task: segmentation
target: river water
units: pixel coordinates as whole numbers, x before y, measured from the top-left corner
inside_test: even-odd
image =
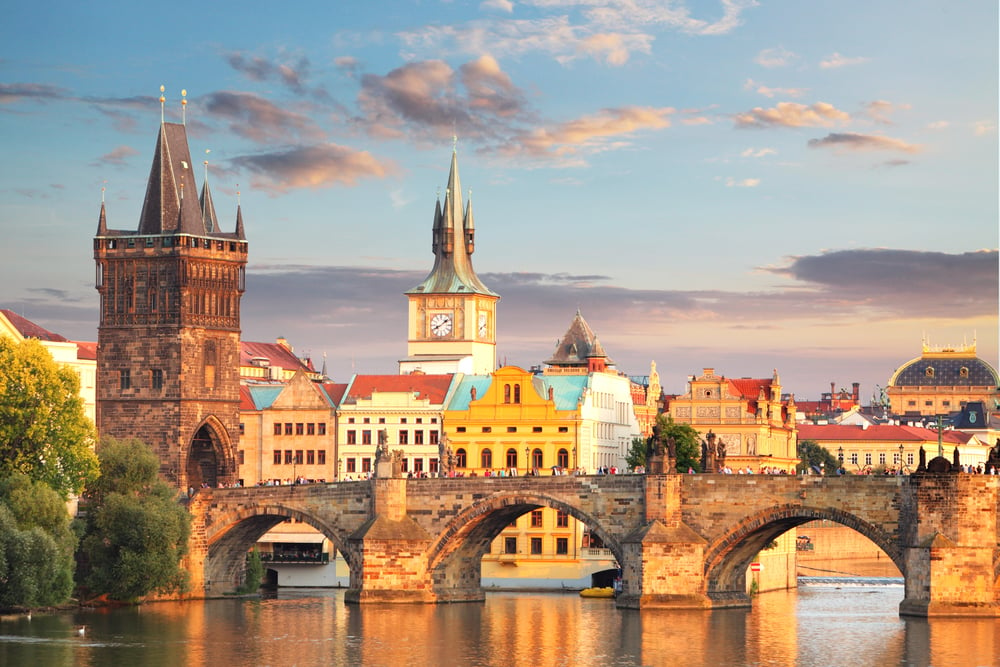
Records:
[[[809,583],[796,590],[765,593],[755,599],[753,610],[686,611],[618,610],[612,600],[588,599],[565,593],[488,593],[485,603],[441,605],[344,605],[343,591],[324,589],[282,589],[274,598],[152,603],[137,607],[0,618],[0,666],[158,666],[183,667],[395,665],[560,667],[662,665],[876,666],[951,667],[1000,665],[1000,621],[992,619],[933,620],[901,618],[896,611],[904,593],[901,584],[873,584],[857,579]]]

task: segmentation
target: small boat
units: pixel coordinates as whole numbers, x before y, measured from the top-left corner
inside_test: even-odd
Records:
[[[611,587],[590,587],[592,588],[587,588],[580,591],[580,596],[588,598],[613,598],[615,595],[615,590]]]

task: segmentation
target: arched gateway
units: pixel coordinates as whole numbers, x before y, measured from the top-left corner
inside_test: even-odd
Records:
[[[564,476],[508,478],[391,479],[250,489],[201,489],[188,505],[195,517],[189,566],[193,582],[206,597],[232,591],[250,546],[271,527],[287,518],[296,518],[320,529],[344,555],[351,570],[350,602],[450,602],[483,600],[479,565],[492,540],[516,517],[539,507],[556,507],[585,523],[612,551],[624,571],[619,607],[714,608],[751,605],[744,589],[744,574],[752,558],[771,540],[791,528],[816,519],[828,519],[850,527],[874,541],[900,569],[906,582],[901,614],[928,616],[969,615],[998,616],[1000,596],[1000,552],[997,533],[1000,478],[988,476],[944,474],[900,477],[852,476],[829,478],[803,476],[665,475]]]

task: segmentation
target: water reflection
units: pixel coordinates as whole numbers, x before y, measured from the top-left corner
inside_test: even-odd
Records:
[[[678,612],[616,609],[612,601],[561,594],[491,593],[484,604],[346,606],[341,591],[283,591],[277,599],[148,604],[140,607],[0,620],[0,665],[108,666],[133,665],[204,667],[247,665],[536,665],[540,667],[603,665],[845,665],[970,666],[1000,664],[1000,623],[993,619],[901,619],[896,611],[903,592],[900,586],[807,586],[795,591],[770,593],[757,597],[753,611]],[[85,636],[75,634],[77,625],[87,625]]]

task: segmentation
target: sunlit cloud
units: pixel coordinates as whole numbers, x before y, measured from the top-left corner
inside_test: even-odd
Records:
[[[579,51],[591,56],[596,60],[612,66],[624,66],[628,61],[632,52],[651,53],[652,37],[648,35],[613,33],[598,33],[586,37],[579,42]]]
[[[812,139],[807,142],[810,148],[830,148],[857,151],[886,150],[913,153],[920,152],[921,146],[914,144],[910,144],[902,140],[878,135],[868,135],[856,133],[832,133],[821,139]]]
[[[942,130],[947,128],[951,125],[949,121],[942,120],[929,123],[926,127],[931,130]]]
[[[848,57],[835,52],[820,62],[820,67],[826,69],[830,69],[867,63],[869,59],[865,57]]]
[[[785,67],[790,65],[799,58],[796,54],[782,47],[776,47],[761,50],[754,59],[756,63],[766,68],[772,68]]]
[[[310,67],[310,60],[304,56],[299,56],[292,62],[281,62],[267,59],[260,56],[249,55],[238,50],[224,55],[226,61],[235,70],[242,73],[253,81],[260,82],[274,80],[281,82],[287,88],[297,94],[304,94],[308,91],[305,83]]]
[[[744,85],[744,90],[750,90],[767,97],[771,98],[779,96],[790,97],[800,97],[810,90],[806,88],[787,88],[769,87],[759,83],[751,79],[747,79]]]
[[[393,162],[376,158],[368,152],[328,143],[297,147],[281,151],[237,157],[230,161],[234,169],[247,171],[252,174],[251,185],[275,195],[302,188],[311,189],[327,188],[335,185],[352,186],[361,178],[383,178],[398,171]]]
[[[735,178],[730,177],[726,179],[726,187],[731,187],[752,188],[760,185],[760,179],[756,178],[735,179]]]
[[[202,101],[208,113],[228,121],[230,130],[238,135],[259,143],[286,142],[296,137],[314,139],[319,139],[323,134],[308,115],[279,106],[264,98],[254,94],[242,92],[221,91],[206,95]]]
[[[884,124],[891,124],[890,116],[896,112],[902,110],[908,110],[912,107],[907,104],[895,104],[891,102],[883,100],[877,100],[865,104],[865,111],[870,118],[879,123]]]
[[[997,128],[996,122],[992,120],[981,120],[975,122],[973,125],[973,131],[976,136],[983,136],[997,133],[996,132]]]
[[[9,104],[29,100],[44,101],[69,98],[69,92],[65,89],[54,85],[35,83],[0,83],[0,104]]]
[[[510,0],[485,0],[480,3],[480,9],[487,10],[493,10],[508,13],[513,13],[513,2]]]
[[[790,102],[780,102],[770,109],[756,107],[748,112],[740,113],[735,116],[735,123],[737,127],[772,127],[776,126],[793,127],[817,127],[830,126],[850,120],[850,115],[846,112],[837,109],[829,103],[819,102],[809,106]]]
[[[110,152],[100,157],[94,164],[95,166],[106,165],[123,166],[127,164],[128,158],[138,154],[138,151],[127,145],[122,145],[117,147]]]
[[[777,150],[770,148],[763,148],[759,149],[753,148],[747,148],[740,153],[742,157],[749,157],[758,158],[776,154]]]

